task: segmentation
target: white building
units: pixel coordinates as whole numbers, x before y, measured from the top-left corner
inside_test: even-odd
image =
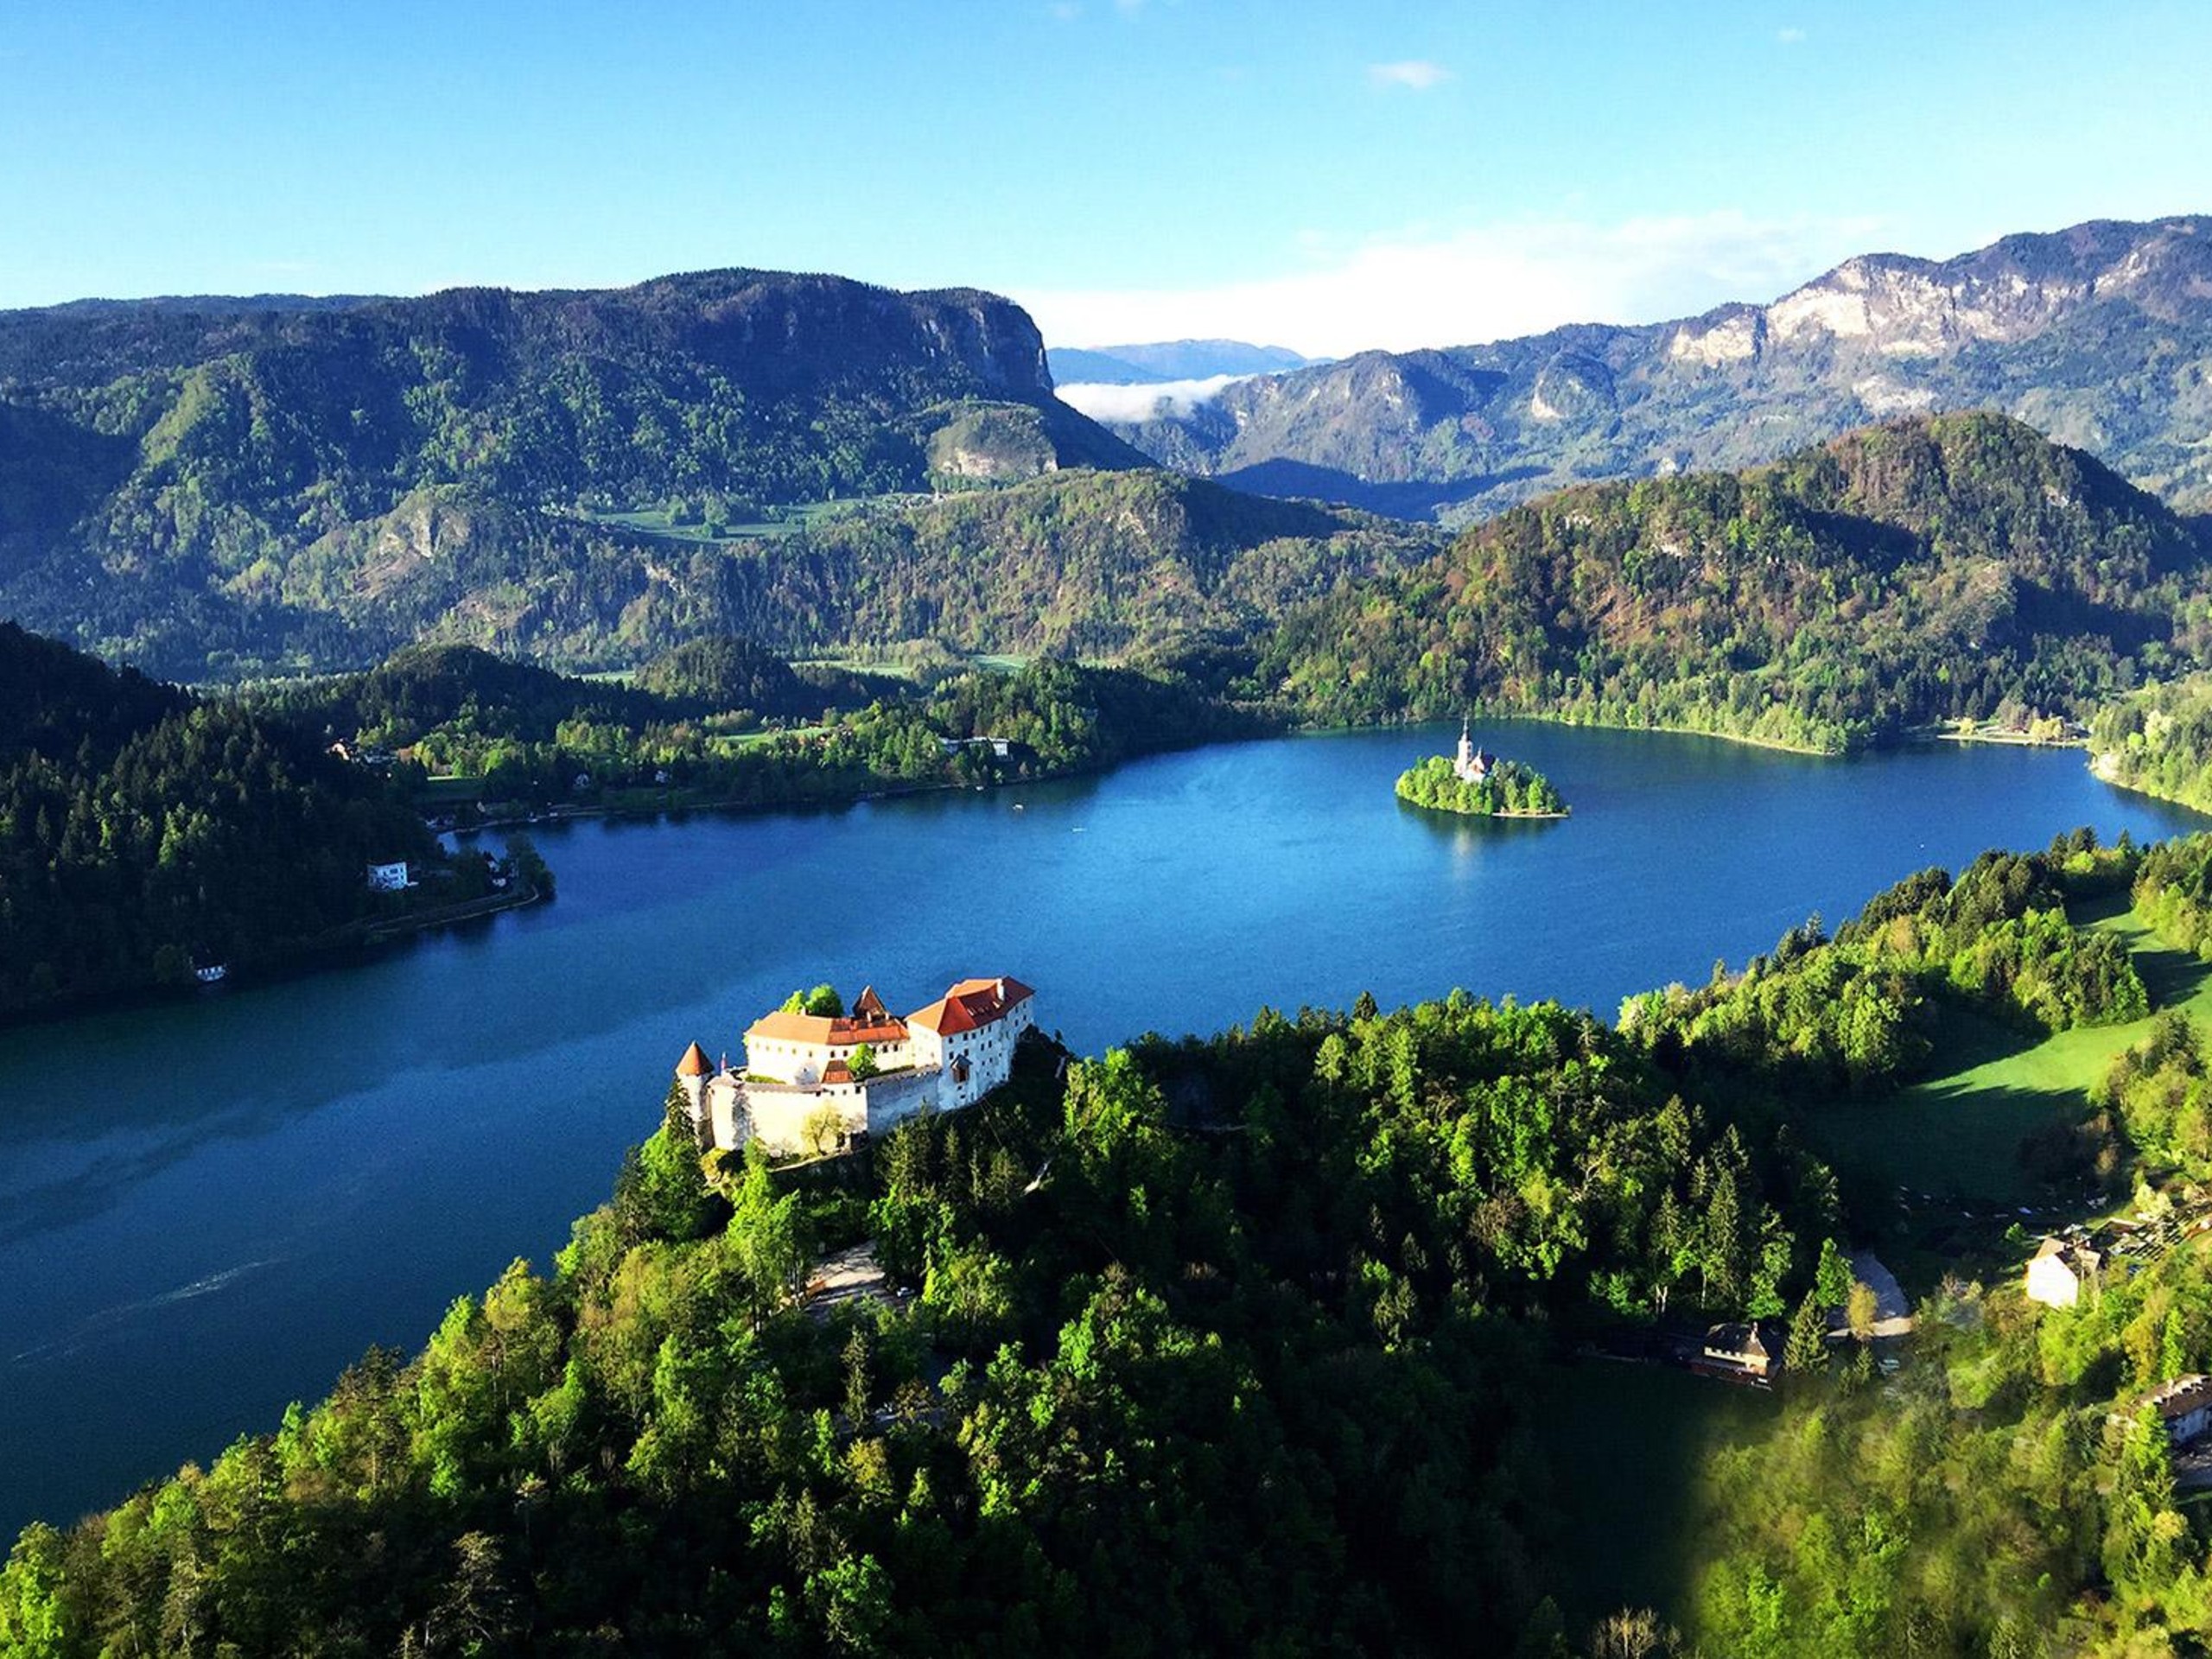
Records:
[[[405,861],[372,863],[366,867],[367,885],[372,891],[390,892],[404,890],[409,885],[410,867]]]
[[[1463,731],[1457,747],[1453,768],[1455,775],[1461,782],[1480,783],[1485,780],[1497,763],[1497,757],[1475,747],[1472,742],[1467,722],[1463,719]]]
[[[891,1014],[872,988],[864,990],[849,1015],[828,1017],[777,1010],[757,1020],[746,1030],[744,1068],[712,1065],[699,1044],[690,1045],[677,1070],[695,1122],[713,1147],[730,1150],[754,1139],[776,1155],[826,1151],[863,1134],[879,1134],[922,1109],[954,1110],[971,1104],[1010,1076],[1015,1045],[1034,1025],[1034,992],[1017,980],[1003,977],[961,981],[943,997],[903,1020]]]
[[[2029,1300],[2055,1307],[2072,1307],[2078,1302],[2084,1285],[2088,1283],[2100,1262],[2098,1254],[2084,1246],[2071,1245],[2058,1237],[2046,1237],[2028,1265],[2025,1275],[2025,1294]]]
[[[2178,1377],[2158,1388],[2145,1400],[2157,1413],[2171,1442],[2178,1446],[2201,1439],[2212,1426],[2212,1376],[2196,1373]]]

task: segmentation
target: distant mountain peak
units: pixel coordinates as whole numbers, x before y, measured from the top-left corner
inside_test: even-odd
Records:
[[[1573,325],[1528,338],[1401,353],[1368,353],[1229,385],[1201,410],[1170,406],[1141,422],[1108,424],[1155,458],[1264,493],[1293,492],[1413,517],[1477,518],[1548,489],[1592,478],[1757,463],[1869,422],[1906,414],[1989,405],[2015,414],[2179,504],[2212,502],[2212,452],[2202,447],[2212,370],[2212,216],[2182,215],[2139,223],[2097,219],[2054,232],[2016,234],[1942,261],[1889,252],[1860,253],[1769,302],[1732,302],[1698,315],[1640,326]]]
[[[1048,353],[1056,384],[1147,385],[1275,373],[1305,366],[1315,361],[1287,348],[1223,339],[1188,339],[1167,342],[1080,347],[1052,347]]]

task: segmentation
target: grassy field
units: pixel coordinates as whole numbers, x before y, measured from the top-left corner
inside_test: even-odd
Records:
[[[832,727],[822,724],[757,730],[715,735],[709,740],[710,747],[721,753],[732,754],[759,747],[780,738],[818,735],[834,730]]]
[[[1552,1497],[1560,1521],[1560,1548],[1548,1553],[1565,1567],[1562,1609],[1572,1633],[1624,1605],[1651,1606],[1678,1622],[1684,1610],[1674,1600],[1687,1590],[1698,1466],[1715,1446],[1753,1438],[1770,1423],[1778,1407],[1770,1395],[1674,1370],[1594,1361],[1546,1367],[1537,1434],[1557,1484]]]
[[[2040,1212],[2055,1200],[2030,1180],[2017,1155],[2022,1137],[2049,1122],[2076,1119],[2086,1110],[2088,1092],[2119,1052],[2146,1034],[2150,1022],[2076,1029],[2037,1041],[2000,1023],[1955,1009],[1945,1012],[1931,1077],[1885,1100],[1839,1103],[1817,1109],[1812,1116],[1821,1149],[1838,1166],[1936,1200],[1932,1205],[1916,1200],[1916,1224],[1890,1265],[1911,1284],[1924,1277],[1911,1266],[1913,1241],[1929,1248],[1932,1257],[1956,1259],[1972,1249],[1961,1223],[1979,1221],[1987,1246],[2014,1220],[2032,1233],[2040,1230],[2037,1217],[2019,1217],[2023,1206]],[[2133,915],[2122,894],[2076,911],[2077,923],[2120,936],[2128,945],[2156,1009],[2180,1006],[2198,1020],[2212,1020],[2212,969],[2160,944]],[[1948,1230],[1940,1239],[1930,1233],[1939,1217]]]
[[[641,534],[696,543],[718,545],[745,539],[775,539],[798,533],[825,516],[865,505],[868,500],[898,499],[888,497],[793,505],[786,510],[786,516],[780,519],[725,524],[713,530],[702,524],[671,524],[663,509],[658,507],[621,512],[604,510],[575,512],[572,515],[594,523],[617,526]]]
[[[988,653],[960,653],[932,646],[928,655],[894,659],[854,654],[831,654],[792,658],[793,665],[820,667],[913,682],[925,671],[941,673],[964,667],[980,668],[1003,674],[1017,672],[1034,659],[1031,656]]]

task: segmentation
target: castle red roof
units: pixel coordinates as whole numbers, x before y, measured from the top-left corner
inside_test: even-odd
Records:
[[[975,1030],[976,1022],[958,999],[949,996],[933,1002],[909,1017],[909,1023],[934,1032],[942,1037]]]
[[[702,1077],[711,1075],[713,1068],[701,1046],[694,1041],[683,1056],[677,1069],[677,1076],[687,1078]]]
[[[747,1030],[746,1036],[768,1038],[798,1044],[824,1046],[893,1044],[906,1041],[907,1033],[905,1023],[888,1016],[865,1020],[802,1014],[779,1009],[759,1018]]]
[[[969,979],[956,983],[944,998],[910,1016],[910,1023],[930,1029],[943,1036],[971,1031],[1003,1017],[1015,1006],[1035,994],[1030,988],[1015,980],[1004,976],[994,979]]]

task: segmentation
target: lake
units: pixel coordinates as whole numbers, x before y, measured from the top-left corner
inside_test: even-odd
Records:
[[[1287,739],[1159,757],[1092,780],[875,802],[835,812],[564,825],[537,837],[559,877],[558,901],[335,971],[0,1033],[0,1532],[39,1516],[63,1522],[276,1419],[289,1399],[317,1397],[370,1343],[417,1347],[454,1294],[482,1288],[517,1255],[543,1262],[609,1187],[623,1148],[655,1128],[673,1065],[689,1041],[733,1052],[748,1020],[802,984],[875,985],[895,1009],[919,1007],[958,977],[1011,972],[1038,988],[1040,1023],[1086,1052],[1149,1028],[1173,1034],[1245,1021],[1260,1005],[1343,1007],[1368,988],[1387,1005],[1450,989],[1588,1004],[1609,1017],[1624,995],[1757,953],[1816,909],[1834,922],[1913,868],[1962,863],[1986,847],[2033,848],[2079,824],[2149,839],[2203,820],[2095,782],[2076,753],[1948,745],[1833,761],[1675,736],[1497,722],[1478,735],[1549,774],[1575,809],[1569,822],[1492,823],[1425,816],[1393,798],[1395,773],[1456,740],[1456,728]]]

